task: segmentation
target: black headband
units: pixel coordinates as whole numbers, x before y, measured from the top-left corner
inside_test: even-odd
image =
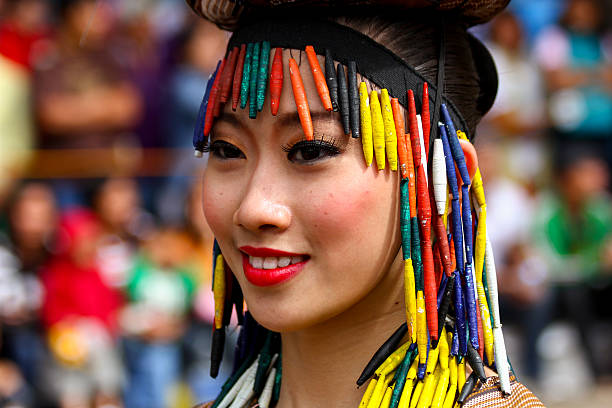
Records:
[[[330,49],[333,59],[347,66],[350,60],[356,62],[358,72],[380,88],[386,88],[391,96],[397,98],[404,108],[408,108],[407,90],[412,89],[415,94],[417,111],[421,110],[423,83],[428,82],[430,105],[430,117],[434,119],[440,116],[435,114],[436,104],[439,108],[440,102],[445,103],[457,128],[465,131],[469,139],[473,137],[467,124],[454,104],[442,94],[440,100],[436,84],[431,84],[411,66],[385,47],[364,34],[346,26],[327,20],[284,18],[271,20],[264,19],[242,26],[233,33],[228,45],[228,50],[242,44],[269,41],[272,47],[278,47],[303,50],[308,45],[312,45],[318,55],[325,55],[325,49]],[[432,136],[437,133],[437,124],[431,123]],[[438,71],[443,70],[443,56]],[[444,38],[440,45],[444,48]]]

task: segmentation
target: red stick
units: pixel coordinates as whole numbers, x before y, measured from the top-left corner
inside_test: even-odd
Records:
[[[329,90],[326,83],[325,76],[322,71],[316,54],[312,46],[306,46],[305,51],[311,70],[316,87],[318,93],[324,108],[327,112],[332,111],[332,105]]]
[[[205,116],[205,121],[203,133],[206,138],[209,134],[213,124],[213,118],[214,108],[217,99],[219,95],[219,83],[221,74],[225,61],[226,60],[222,60],[219,70],[216,76],[212,86]]]
[[[223,75],[221,82],[221,93],[220,100],[223,105],[228,101],[232,84],[233,76],[235,69],[236,64],[239,51],[238,47],[234,47],[230,52],[228,59],[229,63],[228,68],[224,70]]]
[[[233,81],[232,90],[232,110],[236,111],[240,98],[240,89],[243,73],[245,56],[246,54],[246,44],[241,44],[240,51],[237,60]]]
[[[398,155],[400,163],[400,170],[402,179],[408,178],[408,152],[406,144],[406,139],[401,135],[405,135],[405,128],[403,116],[403,113],[400,108],[399,102],[397,98],[391,98],[391,104],[396,130],[398,146]]]
[[[424,280],[424,293],[426,308],[427,325],[430,336],[434,340],[438,338],[437,294],[432,250],[430,237],[431,231],[431,210],[425,173],[422,165],[418,165],[417,169],[418,209],[418,217],[421,228],[421,245]]]
[[[314,133],[313,126],[308,103],[305,90],[301,76],[299,71],[299,67],[294,59],[290,57],[289,62],[289,69],[293,92],[294,97],[298,114],[306,139],[307,140],[314,140]]]
[[[412,147],[412,151],[415,167],[416,168],[421,162],[421,154],[420,145],[415,103],[414,94],[412,90],[407,90],[408,100],[408,111],[410,136]]]
[[[441,283],[442,274],[443,274],[440,255],[439,248],[439,244],[440,240],[436,240],[433,245],[432,248],[434,259],[434,266],[436,286],[436,291],[438,291]]]
[[[451,237],[451,239],[449,242],[449,251],[451,258],[451,270],[454,271],[456,270],[456,261],[454,243],[454,241]]]
[[[214,93],[213,115],[216,119],[220,114],[221,108],[221,79],[223,76],[227,60],[225,57],[222,61],[218,74],[211,90],[211,97]],[[209,104],[210,107],[210,101]]]
[[[446,229],[444,225],[443,216],[434,211],[433,218],[434,231],[438,239],[437,243],[439,248],[439,254],[443,270],[447,277],[450,277],[453,271],[451,267],[451,261]],[[430,207],[435,209],[435,200],[433,194],[432,177],[429,181],[430,193]]]
[[[423,136],[425,146],[424,146],[427,157],[429,157],[429,153],[430,127],[431,127],[430,120],[429,101],[428,86],[427,82],[424,82],[423,87],[423,92],[422,107],[421,116],[422,120]]]
[[[276,48],[270,72],[270,79],[269,83],[270,91],[271,99],[270,97],[271,111],[272,115],[276,115],[278,111],[280,102],[280,98],[282,89],[283,81],[283,71],[282,52],[282,48]]]
[[[406,135],[404,137],[407,154],[407,161],[406,165],[408,173],[409,191],[410,218],[415,217],[417,213],[416,196],[416,178],[411,145],[408,140],[410,136]]]

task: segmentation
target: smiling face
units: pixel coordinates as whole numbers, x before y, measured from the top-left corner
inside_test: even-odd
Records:
[[[391,280],[401,288],[401,261],[398,255],[400,243],[399,224],[398,176],[396,172],[376,170],[376,166],[366,167],[360,141],[344,134],[338,113],[329,113],[324,110],[315,87],[306,58],[302,56],[300,69],[313,118],[315,141],[306,142],[296,111],[288,70],[289,51],[284,51],[284,80],[279,112],[276,117],[271,115],[268,96],[264,110],[253,120],[248,118],[248,109],[239,109],[233,113],[229,103],[213,128],[208,163],[204,175],[203,193],[205,215],[220,245],[224,257],[239,281],[251,313],[263,326],[276,331],[298,330],[324,322],[347,311],[357,304],[375,308],[377,302],[390,295],[383,282]]]

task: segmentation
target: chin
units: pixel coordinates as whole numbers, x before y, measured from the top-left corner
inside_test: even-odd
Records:
[[[326,318],[312,309],[312,305],[296,304],[296,301],[288,302],[276,301],[272,299],[261,299],[251,302],[247,299],[248,309],[257,322],[267,329],[277,332],[290,332],[302,330],[317,324],[326,319]]]

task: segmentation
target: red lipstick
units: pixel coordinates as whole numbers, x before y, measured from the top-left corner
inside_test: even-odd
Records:
[[[309,259],[306,255],[293,253],[266,248],[257,248],[248,246],[244,246],[239,248],[242,252],[243,264],[243,270],[248,281],[254,285],[263,287],[275,285],[288,280],[297,274],[302,270]],[[281,257],[279,256],[292,257],[301,256],[305,259],[298,263],[288,265],[284,267],[279,267],[272,269],[257,268],[250,264],[248,255],[256,257]]]

